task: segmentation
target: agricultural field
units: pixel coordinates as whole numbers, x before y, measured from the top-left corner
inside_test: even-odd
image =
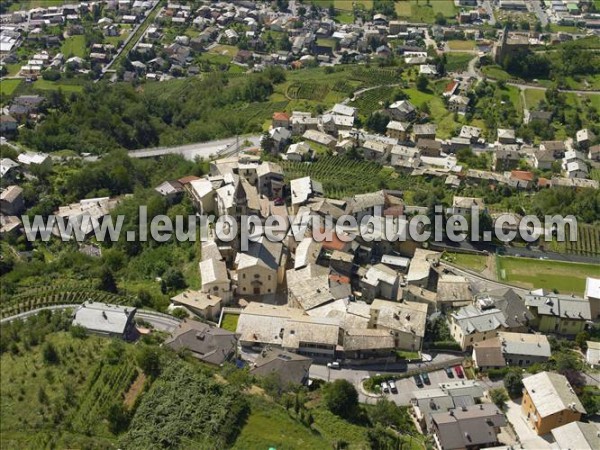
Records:
[[[64,40],[61,46],[61,51],[64,55],[66,60],[67,59],[74,56],[80,57],[84,57],[86,52],[85,41],[85,37],[82,35],[74,35],[76,36],[71,36]]]
[[[578,224],[577,242],[564,242],[566,253],[575,254],[585,256],[596,256],[600,259],[600,227],[598,226],[583,224]]]
[[[109,431],[106,419],[108,408],[115,402],[121,401],[137,374],[137,369],[132,363],[132,358],[126,356],[132,348],[120,343],[118,352],[114,347],[114,364],[100,362],[112,346],[110,340],[93,336],[82,339],[75,339],[65,331],[46,335],[43,344],[33,345],[27,350],[22,343],[17,345],[18,353],[12,351],[3,353],[0,360],[2,409],[0,408],[0,427],[4,448],[110,448],[116,444],[116,436]],[[55,348],[59,359],[55,362],[48,362],[44,356],[48,342]]]
[[[473,55],[469,53],[452,52],[446,54],[446,63],[445,67],[447,72],[452,72],[463,71],[467,69],[469,61],[473,59]]]
[[[600,273],[600,265],[562,262],[516,257],[497,257],[498,279],[503,281],[529,289],[545,288],[550,290],[555,289],[560,293],[583,295],[587,277],[597,277]]]
[[[395,90],[394,88],[386,87],[379,87],[365,92],[359,96],[356,100],[350,102],[350,105],[357,108],[361,116],[367,117],[373,112],[384,108],[386,102],[393,102],[393,98]]]
[[[416,0],[400,0],[396,2],[395,7],[396,12],[399,17],[409,19],[413,22],[434,23],[436,15],[441,13],[444,17],[449,18],[455,17],[457,10],[454,4],[454,0],[439,0],[431,2],[429,5],[422,1]]]
[[[3,102],[5,96],[11,96],[20,84],[22,80],[20,79],[5,79],[0,82],[0,94],[2,97]]]
[[[545,99],[545,91],[537,89],[525,89],[524,91],[525,103],[524,107],[528,109],[533,109],[537,107],[541,101]]]
[[[446,252],[443,256],[443,260],[474,271],[477,272],[481,272],[487,268],[488,256],[484,255],[472,254],[454,253]]]
[[[452,50],[456,50],[465,51],[474,50],[475,48],[475,41],[471,40],[451,40],[447,42],[448,47]]]
[[[483,74],[488,77],[493,79],[506,81],[512,79],[513,77],[505,71],[499,66],[495,65],[487,66],[482,68]]]
[[[62,89],[61,90],[66,93],[74,92],[79,93],[83,91],[83,84],[79,83],[75,80],[71,82],[59,80],[60,81],[50,81],[40,78],[33,83],[33,88],[36,90],[41,90],[45,91]]]

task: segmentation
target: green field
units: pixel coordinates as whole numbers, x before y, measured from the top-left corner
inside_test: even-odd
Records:
[[[494,66],[486,66],[482,68],[484,75],[490,78],[498,80],[509,80],[513,77],[505,71],[499,66],[492,65]]]
[[[537,107],[541,101],[545,99],[545,91],[537,89],[524,89],[525,103],[525,108],[529,109],[533,109]]]
[[[2,103],[4,103],[4,96],[11,96],[20,84],[22,80],[20,79],[5,79],[0,82],[0,95],[2,98]]]
[[[487,267],[487,263],[488,257],[485,255],[470,254],[454,253],[446,252],[443,258],[444,260],[457,265],[477,272],[481,272]]]
[[[475,49],[475,41],[469,40],[451,40],[447,42],[448,45],[451,50],[471,50]]]
[[[60,6],[58,5],[73,3],[68,0],[19,0],[13,2],[10,7],[11,11],[23,10],[27,10],[35,8],[54,6]]]
[[[77,36],[72,36],[64,40],[61,46],[61,51],[65,56],[65,60],[73,56],[84,57],[86,49],[85,44],[85,37],[82,35],[75,35]]]
[[[447,72],[459,71],[463,71],[467,69],[469,61],[473,59],[474,55],[469,53],[451,52],[453,53],[446,53],[446,63],[445,67]]]
[[[451,18],[455,17],[457,11],[453,0],[440,0],[432,1],[428,6],[425,1],[413,0],[398,0],[395,5],[395,9],[398,16],[414,22],[433,23],[435,20],[436,15],[441,13],[444,17]]]
[[[499,279],[528,289],[544,288],[549,290],[556,289],[563,294],[575,294],[582,295],[585,289],[586,277],[600,277],[600,265],[560,262],[545,260],[538,260],[530,258],[510,257],[497,257],[497,264]]]
[[[40,90],[56,90],[61,89],[64,93],[74,92],[79,93],[83,91],[83,84],[76,84],[59,81],[55,82],[46,80],[40,78],[33,83],[33,88]]]

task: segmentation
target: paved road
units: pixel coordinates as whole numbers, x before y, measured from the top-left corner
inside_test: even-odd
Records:
[[[534,1],[527,2],[529,5],[531,13],[532,12],[536,15],[542,26],[543,28],[547,25],[549,21],[548,16],[545,11],[541,6],[542,1],[536,0],[532,0]]]
[[[494,14],[494,10],[491,4],[491,0],[484,0],[482,5],[489,15],[490,19],[489,19],[488,23],[493,26],[496,22]]]
[[[236,153],[238,149],[234,147],[239,138],[240,147],[245,140],[252,142],[252,146],[259,146],[262,135],[253,135],[238,138],[234,137],[206,142],[189,144],[172,147],[160,147],[135,150],[128,152],[129,156],[135,158],[140,158],[155,157],[170,154],[178,154],[189,160],[193,160],[197,158],[208,159],[216,155],[225,156],[230,153]]]
[[[179,325],[180,320],[167,315],[151,311],[138,310],[135,317],[143,320],[149,323],[157,330],[164,331],[170,333]],[[0,324],[8,323],[17,320],[21,320],[36,315],[44,310],[63,310],[77,307],[79,305],[73,304],[67,305],[55,305],[39,308],[12,316],[0,320]]]

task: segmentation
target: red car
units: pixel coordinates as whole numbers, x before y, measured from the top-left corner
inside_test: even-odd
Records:
[[[454,369],[459,379],[460,378],[464,378],[464,373],[462,368],[459,364],[459,366],[455,366]]]

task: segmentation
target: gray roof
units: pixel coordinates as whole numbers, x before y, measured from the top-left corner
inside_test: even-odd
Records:
[[[577,320],[591,320],[590,301],[579,297],[555,294],[541,295],[536,295],[532,294],[525,297],[525,303],[527,307],[533,307],[537,308],[537,314],[542,315],[555,316],[566,319]]]
[[[501,310],[504,314],[507,325],[511,328],[516,328],[525,325],[528,320],[534,319],[534,316],[526,307],[522,297],[510,288],[501,288],[486,291],[478,295],[478,302],[482,308],[486,308],[485,304]]]
[[[273,242],[262,236],[258,242],[250,241],[247,252],[237,254],[239,257],[237,269],[238,271],[252,266],[259,265],[269,268],[273,270],[277,270],[282,256],[283,248],[281,242]]]
[[[312,363],[311,359],[297,354],[278,349],[272,349],[268,350],[264,350],[261,354],[255,361],[254,366],[250,371],[251,374],[265,377],[272,374],[276,374],[282,386],[287,386],[291,384],[302,384],[308,376],[310,367]]]
[[[509,332],[498,332],[498,339],[504,354],[517,355],[526,355],[549,358],[551,355],[551,351],[550,344],[546,336],[541,334],[513,333]]]
[[[474,447],[497,442],[497,435],[494,428],[498,427],[505,426],[507,422],[505,417],[499,409],[493,404],[480,404],[468,407],[458,408],[452,410],[448,412],[437,413],[432,415],[432,421],[436,427],[439,440],[443,449],[454,449]]]
[[[172,338],[166,341],[165,345],[175,350],[183,349],[184,348],[190,350],[195,357],[206,362],[219,365],[228,360],[235,352],[237,341],[234,333],[223,329],[211,326],[202,322],[191,320],[184,320],[174,332]]]
[[[560,374],[551,372],[542,372],[523,379],[523,383],[538,413],[543,418],[570,408],[583,414],[587,413],[566,377]]]
[[[334,298],[329,288],[329,270],[323,267],[311,263],[301,269],[291,269],[286,272],[288,291],[300,304],[304,310],[308,310],[334,300]]]
[[[600,429],[598,425],[594,423],[573,422],[553,429],[552,434],[559,448],[567,450],[595,450],[600,448]]]
[[[494,330],[503,327],[507,327],[505,316],[500,310],[495,308],[487,310],[481,310],[472,305],[470,305],[459,309],[455,312],[451,313],[451,316],[459,327],[463,330],[464,334],[467,335],[477,332],[481,333]]]
[[[126,330],[128,322],[132,319],[136,312],[136,308],[125,306],[114,305],[95,302],[88,302],[80,305],[75,312],[73,321],[73,325],[79,325],[93,332],[109,334],[124,334]]]

